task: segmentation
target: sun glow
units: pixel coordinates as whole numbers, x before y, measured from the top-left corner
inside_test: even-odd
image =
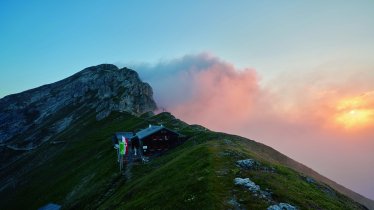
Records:
[[[354,128],[365,127],[371,123],[373,122],[374,110],[360,109],[358,110],[354,110],[348,111],[341,113],[338,114],[335,119],[337,123],[341,125],[345,128],[350,129]]]
[[[369,106],[368,102],[361,97],[356,97],[354,98],[350,98],[339,101],[336,107],[335,122],[340,126],[348,130],[364,128],[370,125],[373,125],[374,121],[374,109]]]

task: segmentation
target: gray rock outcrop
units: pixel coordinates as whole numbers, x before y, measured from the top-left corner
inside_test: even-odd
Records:
[[[246,169],[250,169],[257,168],[260,164],[256,161],[252,159],[246,159],[242,160],[239,160],[235,163],[240,167]]]
[[[276,171],[275,168],[271,167],[268,167],[263,165],[259,162],[253,159],[242,159],[244,160],[240,160],[236,161],[236,165],[241,168],[247,170],[260,170],[264,172],[273,173],[277,172]]]
[[[271,193],[267,191],[261,190],[260,186],[255,183],[248,178],[235,178],[234,180],[234,184],[237,185],[245,187],[245,188],[251,192],[252,192],[253,195],[266,200],[270,200],[271,198]]]
[[[239,185],[243,186],[249,190],[249,191],[254,192],[254,193],[259,191],[260,189],[259,185],[257,185],[252,181],[248,178],[235,178],[234,181],[235,185]]]
[[[31,148],[40,143],[47,140],[53,135],[63,131],[80,118],[86,114],[93,113],[96,120],[101,120],[109,116],[111,112],[115,111],[122,112],[128,112],[134,114],[140,114],[155,110],[156,105],[153,99],[153,93],[152,88],[148,84],[141,81],[137,73],[131,69],[125,68],[120,69],[114,65],[108,64],[101,64],[101,65],[89,67],[67,78],[60,81],[16,94],[10,95],[0,99],[0,144],[5,145],[22,148]]]

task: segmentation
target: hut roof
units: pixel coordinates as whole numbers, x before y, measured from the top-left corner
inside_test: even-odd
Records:
[[[172,130],[167,128],[162,125],[161,126],[153,125],[149,125],[149,127],[142,130],[136,133],[136,137],[137,135],[139,139],[142,139],[159,131],[163,129],[165,129],[176,134],[180,135],[180,134]]]

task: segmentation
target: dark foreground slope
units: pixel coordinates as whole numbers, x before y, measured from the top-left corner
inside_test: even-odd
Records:
[[[100,121],[96,121],[95,113],[81,118],[53,139],[53,143],[44,143],[38,149],[23,153],[17,161],[1,171],[0,209],[35,209],[49,202],[61,204],[65,209],[224,209],[265,209],[272,204],[282,202],[291,204],[301,209],[366,209],[362,206],[327,185],[309,178],[309,174],[298,173],[302,171],[311,173],[308,169],[267,146],[241,137],[209,131],[199,126],[190,126],[176,119],[166,112],[152,117],[146,116],[136,117],[130,114],[113,112],[110,116]],[[150,123],[154,124],[161,123],[190,137],[184,144],[145,164],[134,165],[125,177],[118,172],[115,151],[111,144],[110,138],[114,131],[133,130],[146,127]],[[263,190],[269,192],[269,199],[258,196],[243,187],[234,184],[234,178],[249,178]],[[236,161],[248,158],[255,159],[262,168],[251,170],[238,167]]]

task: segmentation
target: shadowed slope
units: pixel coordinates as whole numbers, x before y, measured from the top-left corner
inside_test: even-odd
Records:
[[[95,121],[95,114],[87,115],[52,140],[66,143],[52,144],[46,143],[36,150],[26,153],[12,165],[2,170],[1,177],[3,188],[0,193],[1,198],[0,205],[1,209],[37,208],[47,203],[52,202],[60,204],[65,208],[90,209],[196,209],[228,209],[240,206],[250,209],[264,209],[273,203],[286,202],[303,209],[363,209],[365,208],[321,182],[307,182],[305,177],[314,175],[308,169],[267,146],[241,137],[220,133],[212,132],[200,126],[190,126],[167,113],[163,113],[152,117],[145,115],[138,117],[124,113],[112,113],[109,117],[101,121]],[[132,168],[132,178],[127,179],[118,173],[115,151],[112,147],[110,139],[114,131],[133,130],[146,127],[149,123],[161,124],[189,136],[189,140],[182,145],[153,160],[147,164],[135,164]],[[233,181],[235,177],[249,178],[263,189],[271,192],[271,200],[262,199],[242,187],[235,185]],[[253,158],[266,168],[274,168],[274,172],[263,170],[246,170],[236,166],[236,160]],[[296,171],[306,172],[301,174]]]

